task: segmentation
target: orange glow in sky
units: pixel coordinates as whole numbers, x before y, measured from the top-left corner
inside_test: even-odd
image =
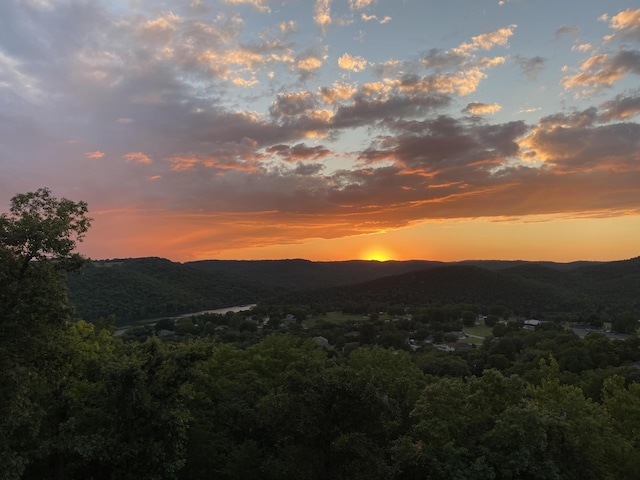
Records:
[[[371,247],[367,247],[364,251],[362,255],[357,258],[367,260],[373,260],[382,262],[396,259],[397,255],[387,248],[377,245],[372,245]],[[366,244],[366,240],[363,239],[363,243]]]
[[[187,218],[174,218],[164,222],[155,222],[148,218],[130,217],[121,213],[108,222],[103,220],[95,222],[80,250],[92,258],[116,258],[125,250],[131,257],[158,256],[178,261],[186,261],[217,258],[222,259],[267,259],[304,258],[317,261],[332,261],[356,259],[385,261],[417,259],[451,261],[470,259],[505,259],[544,260],[564,262],[579,260],[614,260],[636,257],[640,238],[640,216],[632,215],[604,218],[574,218],[562,216],[536,216],[498,221],[486,219],[466,219],[423,222],[409,227],[388,230],[383,233],[329,238],[295,239],[295,229],[281,232],[279,243],[271,244],[258,238],[249,237],[244,245],[236,241],[243,228],[226,225],[223,229],[202,227],[194,228]],[[216,244],[228,245],[223,249],[212,249],[208,240],[213,235],[220,236]],[[128,236],[112,236],[113,230],[128,231]]]

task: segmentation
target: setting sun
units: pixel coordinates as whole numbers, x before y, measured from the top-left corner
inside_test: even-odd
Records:
[[[382,262],[395,259],[393,253],[387,249],[379,247],[372,247],[367,250],[362,254],[361,258],[365,260],[369,260],[378,261]]]

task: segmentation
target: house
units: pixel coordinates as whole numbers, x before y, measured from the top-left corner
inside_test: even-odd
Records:
[[[285,328],[289,328],[292,324],[296,324],[297,323],[297,319],[291,314],[287,314],[285,318],[281,320],[281,326]]]

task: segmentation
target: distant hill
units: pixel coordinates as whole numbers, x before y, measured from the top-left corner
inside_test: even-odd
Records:
[[[585,296],[550,282],[541,281],[498,270],[490,270],[472,265],[445,265],[432,268],[375,280],[356,285],[312,291],[293,293],[276,301],[286,303],[327,303],[337,305],[349,303],[394,304],[419,306],[424,305],[440,306],[456,303],[468,303],[486,305],[505,305],[527,313],[548,310],[564,310],[575,304],[583,304],[587,301]]]
[[[208,273],[232,275],[236,278],[265,284],[271,286],[281,293],[297,290],[304,290],[360,283],[383,277],[440,266],[444,262],[426,261],[389,261],[385,262],[358,260],[329,262],[316,262],[300,259],[280,260],[241,261],[229,260],[210,260],[190,262],[184,264]]]
[[[544,262],[516,262],[510,266],[502,262],[476,262],[489,265],[491,269],[478,267],[471,262],[448,264],[344,287],[292,293],[273,300],[277,303],[321,303],[340,305],[348,302],[357,303],[423,305],[443,305],[453,303],[497,304],[507,306],[518,313],[529,315],[541,315],[552,312],[596,312],[611,314],[627,310],[640,314],[640,257],[631,260],[601,263],[579,262],[572,264],[556,264]]]
[[[456,303],[501,304],[521,313],[534,314],[549,312],[614,312],[628,310],[640,313],[640,257],[618,262],[578,262],[567,264],[547,262],[503,261],[472,261],[453,263],[425,261],[397,261],[383,262],[369,261],[313,262],[301,259],[252,261],[208,260],[181,264],[158,258],[118,259],[91,262],[81,275],[69,275],[68,280],[71,300],[76,304],[79,316],[91,321],[114,313],[120,323],[248,303],[314,303],[328,305],[340,305],[346,302],[360,302],[415,305],[430,305]]]

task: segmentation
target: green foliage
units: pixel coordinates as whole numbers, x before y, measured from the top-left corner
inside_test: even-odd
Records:
[[[126,324],[132,321],[219,308],[232,305],[250,303],[263,296],[266,287],[243,283],[226,275],[215,275],[206,273],[181,264],[158,258],[140,258],[114,261],[95,261],[88,264],[81,276],[68,276],[67,281],[72,301],[77,305],[79,316],[90,321],[113,314],[119,324]]]
[[[77,271],[85,260],[74,251],[76,242],[82,240],[90,224],[85,203],[55,198],[48,189],[44,188],[30,193],[17,195],[12,198],[9,213],[0,215],[0,367],[3,373],[0,402],[0,471],[6,472],[6,478],[20,478],[31,463],[51,452],[52,439],[57,436],[51,428],[61,411],[65,411],[65,394],[75,380],[73,365],[76,357],[70,325],[73,309],[68,300],[61,272]]]
[[[619,333],[636,333],[638,326],[638,318],[631,312],[628,311],[617,314],[612,321],[612,329]]]
[[[92,220],[86,216],[88,206],[83,202],[75,203],[65,198],[57,200],[46,187],[33,192],[17,195],[11,199],[10,213],[0,215],[0,335],[4,336],[19,323],[46,322],[60,323],[65,320],[72,311],[67,301],[66,289],[60,277],[62,272],[76,271],[84,264],[84,259],[74,251],[77,240],[81,242]]]

